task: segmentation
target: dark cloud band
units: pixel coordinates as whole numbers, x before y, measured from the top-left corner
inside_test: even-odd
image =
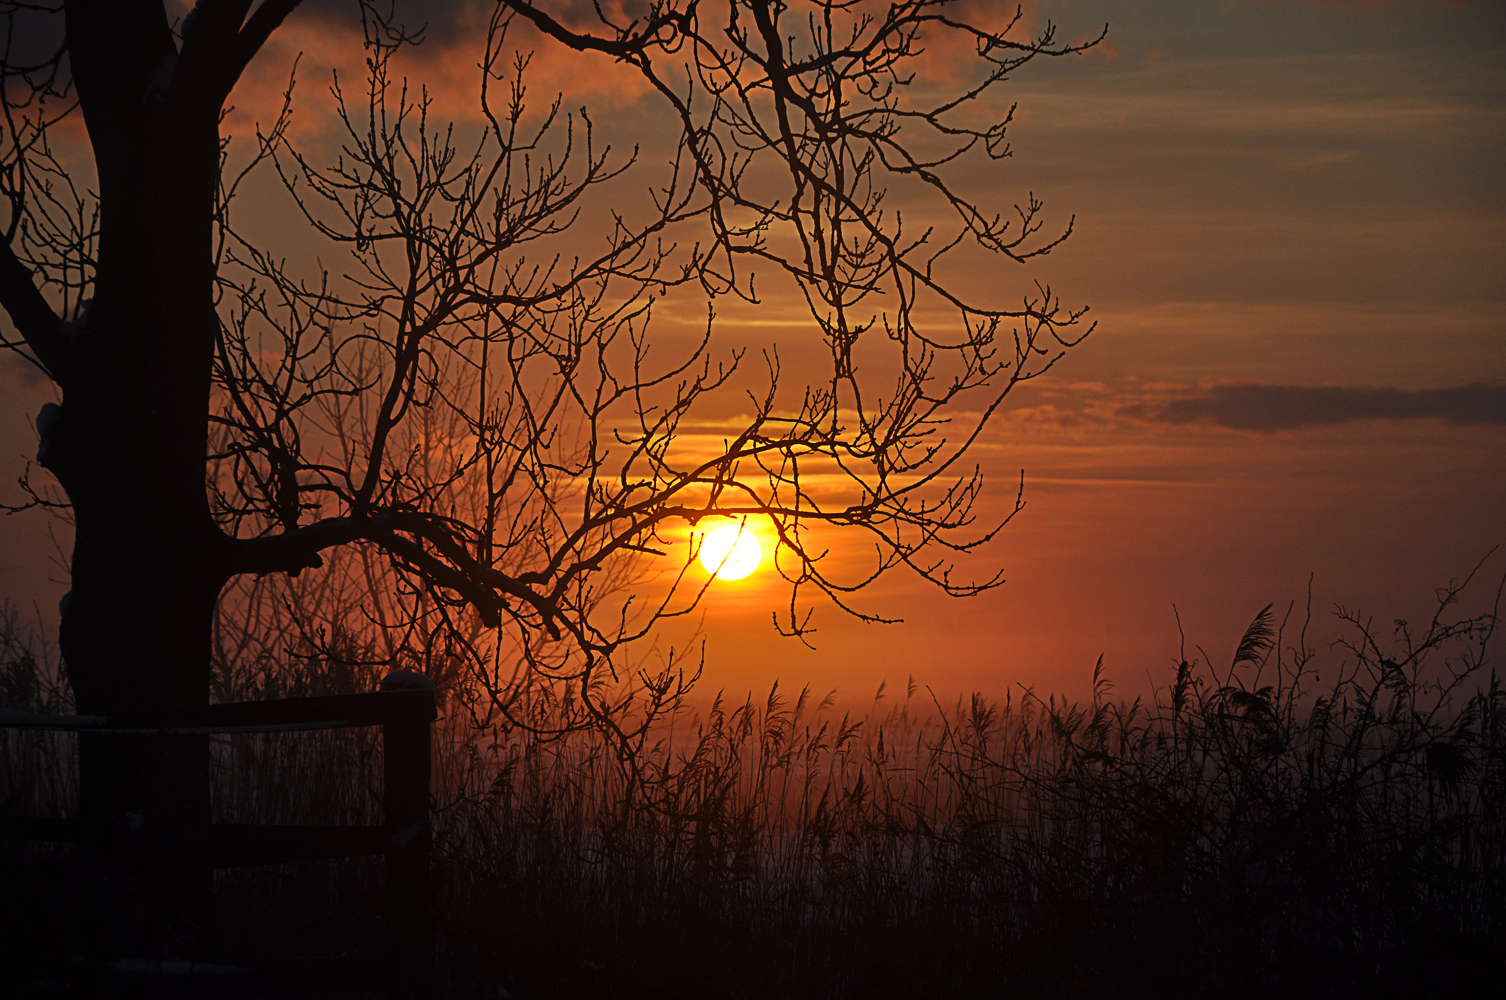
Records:
[[[1480,384],[1420,390],[1296,386],[1241,382],[1217,384],[1203,394],[1127,408],[1125,412],[1149,421],[1178,424],[1209,423],[1236,430],[1273,431],[1343,423],[1358,420],[1435,418],[1455,425],[1506,425],[1506,386]]]

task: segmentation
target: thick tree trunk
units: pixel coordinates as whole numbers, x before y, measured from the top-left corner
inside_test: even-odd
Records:
[[[93,304],[74,328],[61,408],[43,434],[42,464],[55,473],[72,503],[75,526],[71,592],[63,603],[60,642],[79,710],[85,714],[175,716],[207,703],[212,619],[223,572],[224,537],[211,520],[205,486],[206,435],[215,319],[212,230],[219,150],[215,109],[169,104],[163,96],[177,58],[159,6],[139,0],[98,0],[68,4],[69,41],[73,70],[98,168],[101,212],[98,266]],[[208,820],[208,744],[204,738],[94,736],[80,742],[81,805],[102,884],[98,915],[108,951],[158,955],[187,954],[201,948],[209,930],[209,871],[199,850]]]

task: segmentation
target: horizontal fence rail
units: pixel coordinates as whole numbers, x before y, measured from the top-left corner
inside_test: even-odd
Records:
[[[0,708],[0,728],[9,728],[135,735],[192,735],[249,732],[271,732],[364,727],[409,721],[422,716],[425,726],[435,718],[434,693],[426,690],[401,690],[370,693],[210,705],[177,717],[49,715]]]

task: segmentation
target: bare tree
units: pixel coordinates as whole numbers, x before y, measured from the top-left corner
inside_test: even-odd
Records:
[[[57,384],[63,400],[41,414],[39,462],[62,484],[75,526],[71,587],[59,638],[80,709],[95,713],[188,711],[206,702],[216,604],[230,581],[316,569],[343,550],[366,587],[406,594],[378,624],[447,641],[472,663],[489,664],[494,707],[506,712],[510,687],[494,670],[509,662],[568,688],[577,716],[614,732],[625,748],[678,682],[676,669],[644,674],[637,730],[621,725],[630,700],[604,694],[628,644],[695,606],[706,585],[673,533],[724,519],[756,520],[773,530],[790,599],[775,621],[786,635],[806,637],[813,594],[867,618],[850,595],[901,566],[959,597],[997,586],[1000,576],[966,577],[953,563],[1000,530],[974,516],[984,481],[967,453],[1012,387],[1047,370],[1088,328],[1046,288],[979,301],[955,272],[1047,254],[1072,228],[1047,229],[1033,194],[1006,217],[972,202],[949,177],[963,158],[1005,158],[1011,109],[979,124],[993,90],[1031,59],[1083,52],[1049,26],[1019,39],[1019,16],[982,28],[945,0],[888,3],[653,0],[632,16],[599,6],[592,24],[568,22],[545,3],[502,0],[492,14],[480,58],[480,127],[438,125],[429,95],[399,77],[396,59],[417,38],[381,9],[361,4],[370,73],[357,98],[335,83],[343,147],[332,165],[289,140],[292,87],[282,116],[259,134],[245,170],[230,171],[219,126],[231,89],[298,0],[200,0],[180,24],[155,0],[65,0],[60,33],[48,4],[8,1],[0,185],[10,209],[0,256],[0,298],[18,336],[4,340]],[[770,350],[746,420],[709,451],[685,447],[681,430],[743,378],[744,351],[720,347],[713,308],[698,345],[669,357],[649,334],[653,307],[668,295],[759,303],[770,274],[797,289],[831,361],[825,372],[790,376]],[[600,147],[588,112],[529,104],[520,31],[642,75],[679,137],[639,185],[638,153]],[[186,830],[206,817],[202,744],[184,744],[170,769],[101,745],[84,749],[85,791],[105,826],[128,812]],[[276,169],[312,230],[347,254],[331,269],[299,272],[236,225],[237,185],[250,169]],[[835,528],[868,541],[872,565],[851,579],[826,568],[821,545]],[[59,149],[58,125],[79,113],[87,132],[95,180]],[[928,48],[953,54],[959,82],[947,89],[916,71]]]

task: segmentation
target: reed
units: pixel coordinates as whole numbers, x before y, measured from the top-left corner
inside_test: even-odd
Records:
[[[462,679],[452,677],[436,739],[435,810],[439,921],[438,996],[750,998],[1149,995],[1445,995],[1483,969],[1505,928],[1506,702],[1488,658],[1499,601],[1480,615],[1459,612],[1462,584],[1445,590],[1431,622],[1379,632],[1369,620],[1340,609],[1341,641],[1318,652],[1308,647],[1307,627],[1260,612],[1226,664],[1186,654],[1152,698],[1119,699],[1097,671],[1091,698],[1077,704],[1027,691],[941,703],[914,682],[858,719],[800,693],[679,705],[636,750],[593,730],[556,731],[571,709],[555,691],[513,701],[504,726]],[[239,961],[342,955],[359,963],[379,937],[380,866],[358,861],[223,873],[219,900],[228,956]],[[354,732],[225,738],[217,746],[219,819],[361,823],[375,818],[380,741]],[[1,741],[7,808],[67,809],[67,750],[12,733]],[[239,697],[369,691],[379,667],[318,670],[297,659],[244,672]],[[30,644],[7,618],[0,688],[12,703],[61,708],[53,661]]]

